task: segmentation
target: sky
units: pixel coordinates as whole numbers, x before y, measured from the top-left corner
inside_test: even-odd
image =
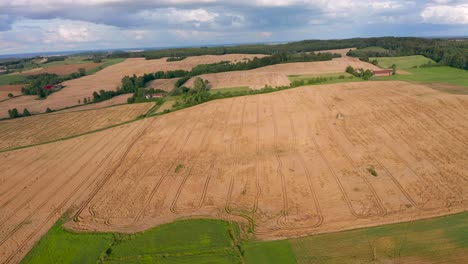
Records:
[[[20,53],[77,50],[116,49],[148,47],[196,46],[215,44],[277,42],[310,39],[338,39],[356,37],[397,36],[468,36],[468,0],[416,0],[412,1],[388,0],[235,0],[228,1],[219,0],[0,0],[0,55]]]

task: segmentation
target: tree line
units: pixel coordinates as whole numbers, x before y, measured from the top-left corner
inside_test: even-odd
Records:
[[[41,98],[45,98],[56,90],[52,89],[46,89],[46,86],[53,86],[61,83],[68,80],[79,78],[86,75],[86,72],[84,68],[80,68],[77,72],[72,73],[67,76],[61,76],[56,74],[44,73],[41,74],[28,76],[29,83],[22,88],[22,93],[26,95],[37,95]]]

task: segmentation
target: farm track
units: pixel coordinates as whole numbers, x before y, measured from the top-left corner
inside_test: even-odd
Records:
[[[363,82],[304,87],[273,93],[218,100],[158,117],[149,118],[96,133],[49,144],[0,153],[0,263],[16,263],[63,213],[69,209],[73,219],[64,226],[81,231],[136,232],[181,218],[212,217],[241,221],[243,227],[259,238],[271,239],[337,231],[444,215],[467,210],[468,165],[464,161],[467,156],[465,134],[467,109],[462,106],[468,102],[466,97],[433,92],[426,96],[428,89],[423,86],[398,82]],[[378,175],[373,177],[367,168],[373,164]],[[452,116],[453,110],[460,113]],[[17,135],[28,135],[23,131]]]

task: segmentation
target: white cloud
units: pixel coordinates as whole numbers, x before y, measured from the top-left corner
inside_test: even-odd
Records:
[[[446,5],[436,5],[430,6],[425,8],[421,13],[422,20],[426,23],[435,24],[468,24],[468,4],[462,4],[460,5],[456,5],[452,6]]]

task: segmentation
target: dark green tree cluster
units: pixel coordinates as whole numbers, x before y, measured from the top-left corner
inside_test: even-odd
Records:
[[[186,56],[183,56],[179,57],[170,57],[165,60],[168,62],[170,62],[181,61],[187,58]]]
[[[56,61],[63,61],[69,57],[65,56],[49,56],[51,57],[47,57],[47,61],[44,63],[48,63]]]
[[[19,111],[15,108],[8,110],[9,118],[13,119],[16,118],[22,117],[31,116],[31,115],[27,108],[24,108],[22,115],[21,113],[20,115]]]
[[[84,68],[80,68],[78,71],[67,76],[61,76],[56,74],[44,73],[36,75],[28,76],[29,84],[22,88],[22,93],[26,95],[37,95],[42,98],[46,98],[50,94],[54,92],[54,89],[46,89],[45,87],[50,85],[52,86],[68,80],[79,78],[86,75],[86,72]]]
[[[368,69],[365,70],[361,68],[359,69],[355,69],[351,66],[349,66],[346,68],[346,72],[353,75],[353,76],[364,79],[364,80],[368,80],[369,79],[374,75],[373,71],[372,71]]]

